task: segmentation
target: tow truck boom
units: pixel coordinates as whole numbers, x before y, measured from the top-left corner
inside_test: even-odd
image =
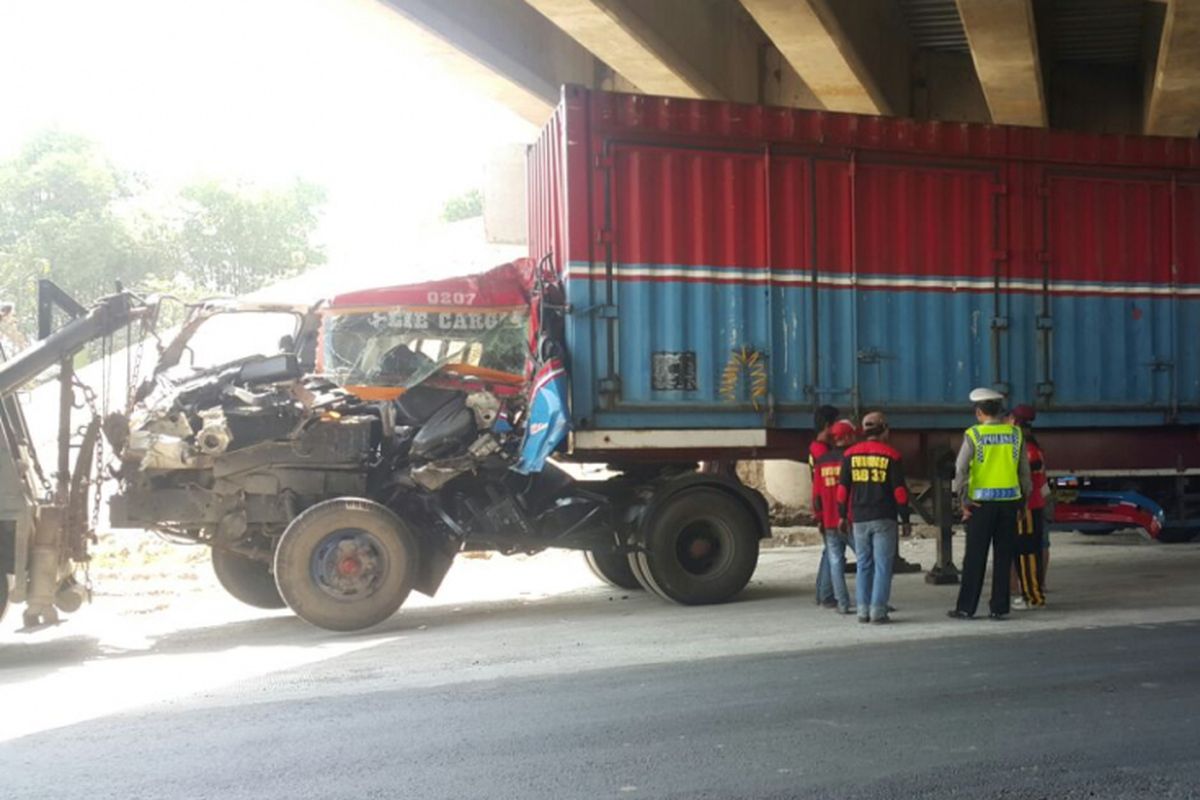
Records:
[[[75,611],[82,603],[86,590],[75,581],[75,564],[87,560],[87,548],[91,535],[86,514],[96,440],[100,435],[101,419],[92,418],[78,441],[72,442],[71,412],[75,405],[75,375],[73,358],[91,342],[108,337],[135,321],[152,320],[156,307],[123,290],[103,298],[87,310],[49,280],[38,281],[38,341],[8,361],[0,348],[0,608],[1,619],[10,602],[25,602],[24,623],[27,629],[58,622],[58,610]],[[58,365],[59,401],[57,460],[53,489],[46,480],[16,392],[53,366]],[[71,318],[57,330],[52,330],[55,307]],[[73,470],[70,459],[73,446],[79,449]]]

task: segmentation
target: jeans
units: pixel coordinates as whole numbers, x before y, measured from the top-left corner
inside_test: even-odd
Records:
[[[887,619],[894,562],[898,547],[898,524],[896,520],[880,519],[853,523],[854,547],[857,563],[856,593],[859,618]]]
[[[848,541],[835,529],[825,529],[823,534],[824,538],[824,547],[823,558],[827,562],[830,592],[838,607],[843,612],[848,610],[851,604],[845,576],[845,551]]]
[[[816,604],[821,606],[835,601],[835,593],[832,585],[830,567],[827,548],[823,548],[820,559],[816,581]]]

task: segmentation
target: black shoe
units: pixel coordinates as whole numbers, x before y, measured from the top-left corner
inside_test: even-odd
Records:
[[[995,612],[990,612],[988,616],[989,619],[995,621],[1005,621],[1009,615]]]
[[[947,616],[953,619],[965,620],[974,618],[973,616],[964,611],[957,609],[953,609],[948,611],[947,612]]]

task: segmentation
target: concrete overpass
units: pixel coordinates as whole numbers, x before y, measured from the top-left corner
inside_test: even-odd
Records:
[[[990,122],[1097,132],[1195,136],[1200,130],[1200,0],[489,0],[380,0],[419,29],[435,54],[481,89],[538,126],[547,118],[563,82],[627,91],[951,121]]]

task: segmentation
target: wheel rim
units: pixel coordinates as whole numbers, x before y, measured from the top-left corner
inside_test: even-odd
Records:
[[[313,552],[310,567],[314,583],[326,594],[340,601],[357,601],[371,596],[377,592],[387,576],[390,566],[386,551],[379,539],[369,532],[358,528],[345,528],[334,531],[322,539]]]
[[[682,527],[676,539],[676,558],[681,568],[692,576],[705,577],[719,573],[727,564],[732,556],[733,544],[731,535],[727,529],[715,521],[706,519],[700,519],[689,522]]]

